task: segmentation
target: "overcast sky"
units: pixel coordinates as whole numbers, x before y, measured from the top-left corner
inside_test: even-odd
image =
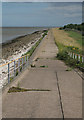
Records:
[[[78,24],[82,22],[82,3],[76,3],[78,2],[72,3],[66,2],[68,3],[62,2],[61,3],[55,2],[47,2],[49,3],[44,2],[38,3],[39,2],[23,3],[13,3],[3,2],[2,5],[2,22],[3,26],[19,26],[36,27],[36,26],[41,27],[43,26],[48,27],[48,26],[51,27],[62,26],[66,24],[73,23],[78,23]]]
[[[8,2],[83,2],[83,0],[0,0],[0,1],[5,2],[3,1]]]

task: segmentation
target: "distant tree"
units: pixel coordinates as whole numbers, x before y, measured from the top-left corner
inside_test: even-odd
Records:
[[[80,31],[82,31],[83,35],[84,33],[84,22],[80,24],[71,24],[73,23],[69,24],[63,26],[65,27],[60,27],[60,30],[64,29],[68,30],[72,29]]]
[[[63,28],[64,30],[66,28],[66,24]]]

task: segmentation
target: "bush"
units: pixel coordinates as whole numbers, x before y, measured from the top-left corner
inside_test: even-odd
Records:
[[[18,74],[18,70],[16,73],[16,77]]]
[[[69,57],[67,52],[66,51],[62,51],[57,54],[57,58],[61,60],[65,60],[69,58],[67,57]]]
[[[62,60],[68,65],[71,67],[83,68],[84,66],[84,64],[80,62],[75,59],[71,58],[70,57],[68,54],[68,52],[64,51],[62,51],[57,54],[57,58],[60,60]]]
[[[71,66],[76,67],[77,61],[74,59],[71,58],[67,60],[66,59],[66,63]]]

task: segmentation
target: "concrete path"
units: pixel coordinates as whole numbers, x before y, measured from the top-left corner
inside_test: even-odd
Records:
[[[2,114],[3,112],[3,118],[64,118],[62,117],[69,118],[82,118],[82,80],[73,70],[71,71],[66,71],[67,67],[64,63],[60,61],[55,59],[58,50],[54,42],[54,38],[53,37],[51,29],[48,33],[47,37],[44,39],[43,40],[34,57],[33,62],[36,66],[35,68],[31,68],[26,70],[25,71],[17,80],[18,82],[20,79],[20,87],[24,88],[39,89],[47,89],[52,91],[35,91],[27,92],[11,93],[7,94],[3,100],[3,109]],[[43,66],[48,66],[43,68],[39,66]],[[36,62],[35,60],[38,58],[38,59]]]

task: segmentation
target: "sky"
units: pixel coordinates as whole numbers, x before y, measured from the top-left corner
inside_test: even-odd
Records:
[[[0,0],[0,1],[5,2],[83,2],[83,0]]]
[[[63,26],[70,23],[74,23],[75,25],[75,23],[80,24],[82,21],[82,3],[80,2],[29,2],[25,3],[21,2],[3,2],[2,5],[2,25],[5,27],[17,27],[15,26],[20,27],[52,27]]]

